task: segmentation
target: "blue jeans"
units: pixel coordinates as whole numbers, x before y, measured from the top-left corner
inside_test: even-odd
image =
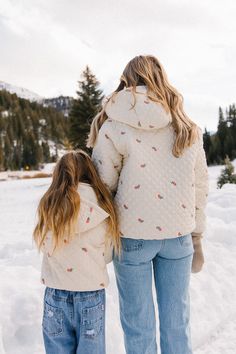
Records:
[[[80,292],[61,290],[46,288],[45,293],[44,300],[43,333],[45,349],[47,354],[105,354],[105,289],[94,291]]]
[[[114,258],[114,264],[119,294],[121,324],[124,332],[125,346],[127,354],[157,354],[156,331],[156,322],[153,298],[152,285],[152,268],[154,273],[154,278],[159,312],[160,332],[160,345],[162,354],[192,354],[189,319],[190,315],[189,306],[189,282],[190,278],[193,249],[191,234],[176,238],[163,240],[139,240],[127,238],[122,238],[122,249],[120,258],[116,256]]]

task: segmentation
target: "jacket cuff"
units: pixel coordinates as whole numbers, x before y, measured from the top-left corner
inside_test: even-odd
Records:
[[[204,236],[202,235],[204,234],[200,233],[193,232],[191,233],[192,237],[197,237],[201,238]]]

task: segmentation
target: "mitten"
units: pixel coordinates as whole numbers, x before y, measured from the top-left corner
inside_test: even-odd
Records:
[[[192,234],[192,239],[194,251],[192,265],[192,273],[196,273],[200,272],[203,266],[204,262],[204,256],[203,254],[201,240],[202,236],[201,234],[193,233]]]

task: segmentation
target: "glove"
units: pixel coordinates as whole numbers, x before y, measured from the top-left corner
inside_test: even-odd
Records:
[[[193,233],[192,234],[192,239],[194,251],[192,265],[192,273],[196,273],[200,272],[203,266],[204,262],[204,256],[203,254],[201,240],[202,236],[201,234]]]

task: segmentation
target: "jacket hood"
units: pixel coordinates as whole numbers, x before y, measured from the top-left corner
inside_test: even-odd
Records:
[[[80,196],[80,207],[79,214],[77,222],[75,226],[75,233],[78,234],[89,231],[94,228],[100,224],[109,217],[109,214],[102,209],[98,204],[96,195],[93,189],[90,184],[84,183],[79,183],[78,192]],[[52,237],[52,233],[53,232],[49,231],[45,240],[44,251],[50,253],[48,254],[53,254],[54,247]]]
[[[136,93],[132,92],[131,88],[126,88],[120,91],[111,99],[107,103],[105,107],[105,111],[110,119],[112,119],[129,125],[138,129],[149,130],[160,129],[165,127],[171,123],[172,119],[171,114],[166,112],[162,105],[158,103],[151,101],[147,96],[147,91],[146,86],[136,86]]]
[[[109,217],[109,214],[102,209],[97,203],[97,198],[95,193],[92,187],[88,184],[84,183],[80,183],[79,185],[78,192],[80,196],[80,208],[78,222],[77,227],[78,225],[78,232],[84,232],[89,230],[97,226],[101,223],[107,218]]]

